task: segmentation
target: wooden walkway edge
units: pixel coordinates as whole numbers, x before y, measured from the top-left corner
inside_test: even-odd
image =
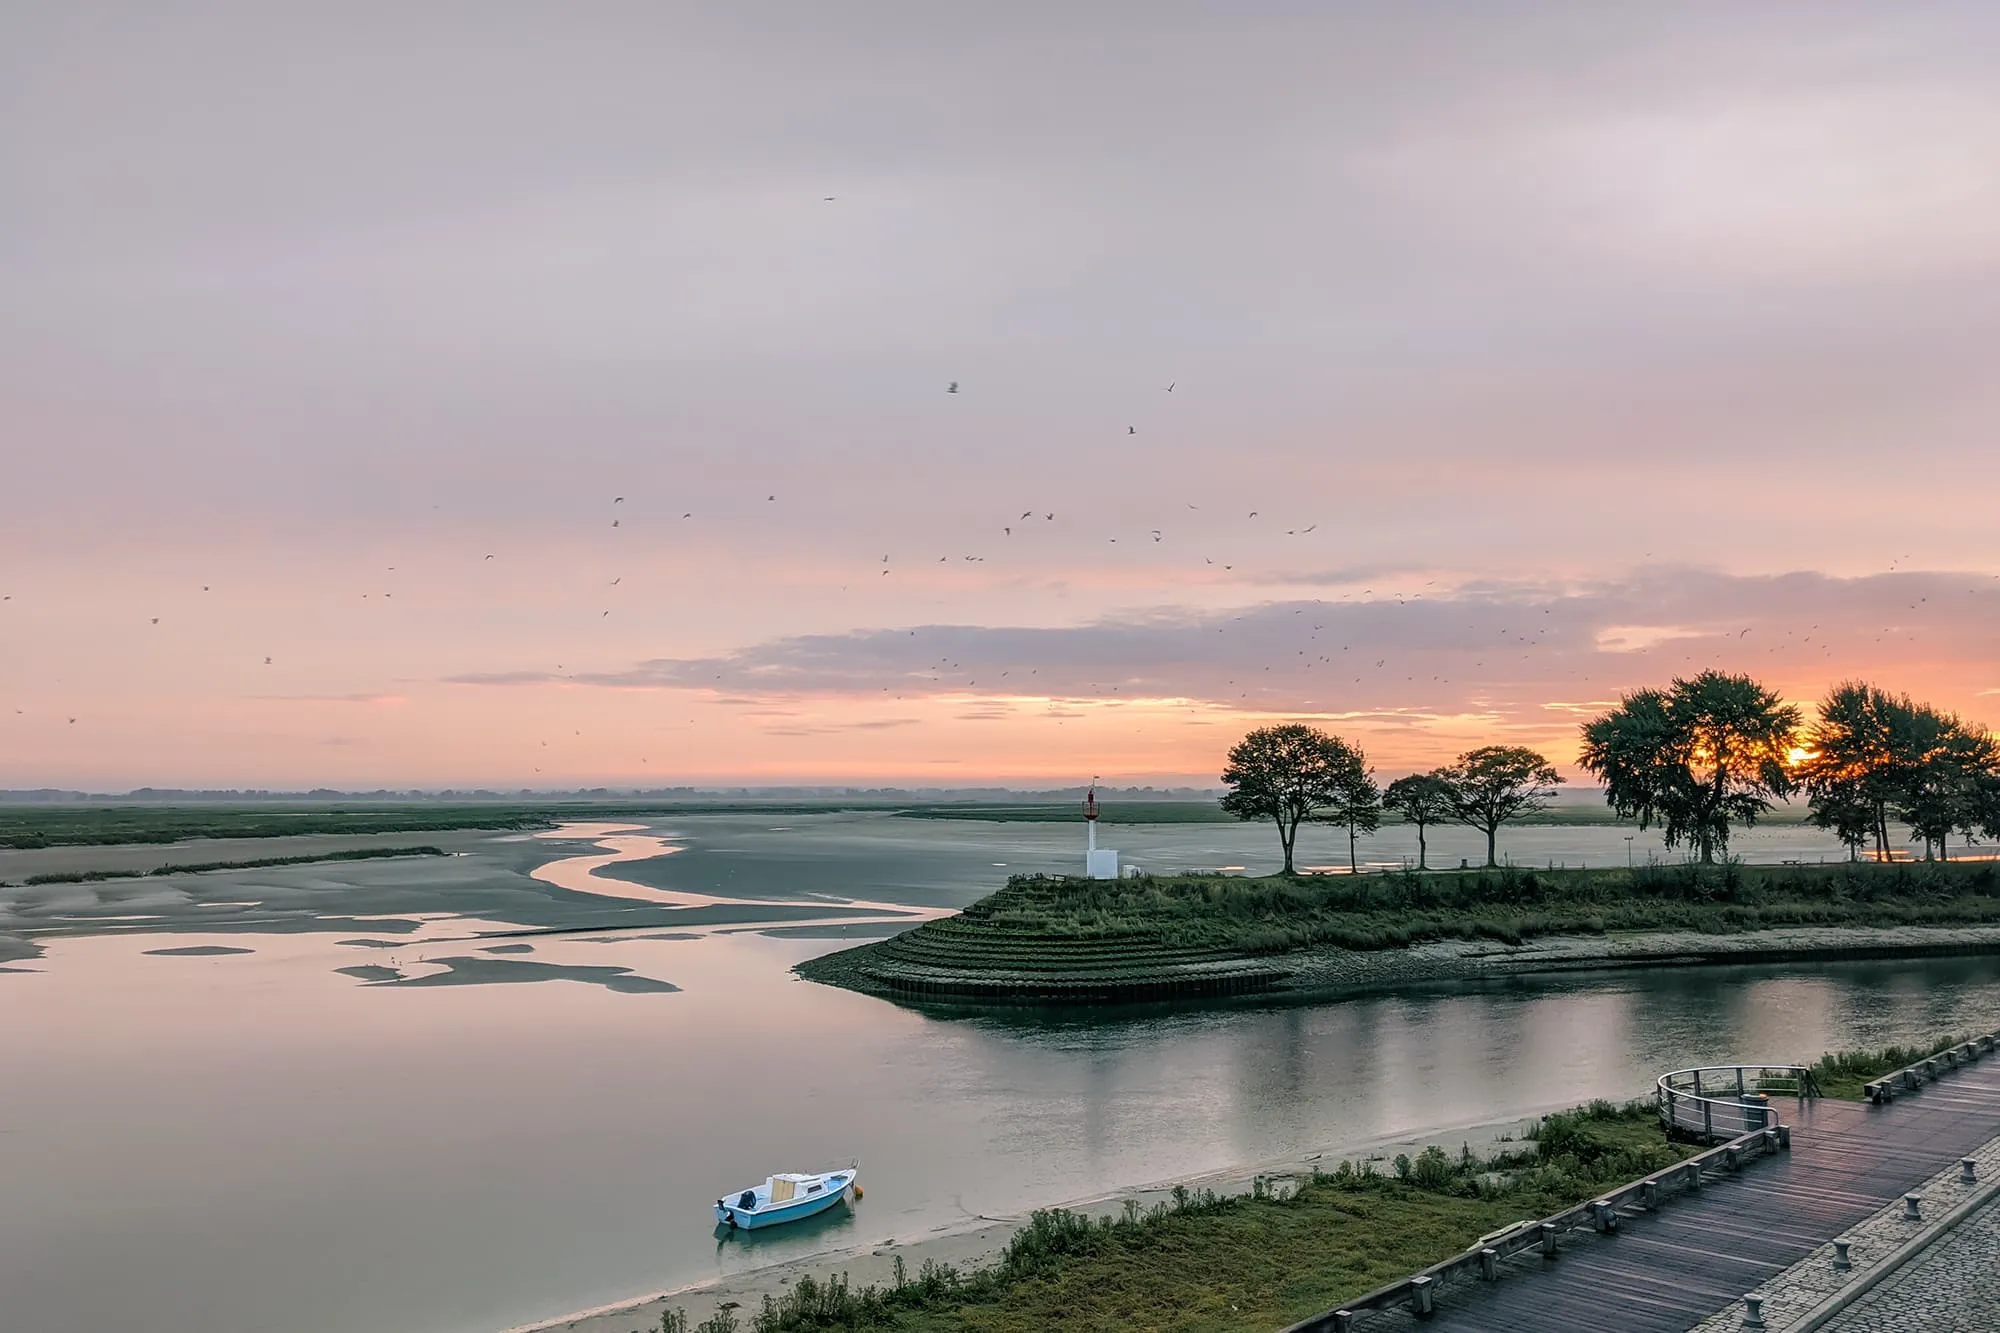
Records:
[[[1530,1253],[1502,1263],[1497,1281],[1456,1280],[1435,1293],[1435,1314],[1421,1319],[1404,1309],[1356,1312],[1351,1328],[1364,1333],[1423,1328],[1438,1333],[1560,1333],[1616,1329],[1623,1333],[1680,1333],[1752,1291],[1823,1244],[2000,1133],[2000,1059],[1987,1059],[1883,1106],[1824,1100],[1787,1104],[1791,1151],[1747,1162],[1740,1172],[1654,1209],[1626,1214],[1610,1235],[1581,1230],[1567,1233],[1560,1257],[1551,1261]]]

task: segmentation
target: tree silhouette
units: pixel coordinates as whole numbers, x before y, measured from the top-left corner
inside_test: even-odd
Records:
[[[1304,724],[1283,724],[1253,730],[1232,748],[1221,781],[1232,789],[1221,800],[1222,809],[1244,821],[1271,819],[1277,827],[1283,852],[1283,874],[1293,875],[1297,826],[1338,805],[1344,821],[1353,810],[1360,787],[1373,791],[1360,750],[1340,738]]]
[[[1637,818],[1642,828],[1659,823],[1668,847],[1689,843],[1705,864],[1727,850],[1731,824],[1753,825],[1772,803],[1797,789],[1789,758],[1800,723],[1799,710],[1750,678],[1708,670],[1691,679],[1675,679],[1668,690],[1646,689],[1624,696],[1619,707],[1584,725],[1581,764],[1605,782],[1607,801],[1621,816]]]
[[[1440,773],[1450,791],[1450,818],[1482,830],[1487,838],[1486,866],[1496,866],[1497,828],[1522,815],[1546,809],[1554,787],[1565,781],[1543,755],[1524,747],[1488,746],[1465,753]]]
[[[1427,870],[1427,826],[1452,818],[1451,785],[1436,772],[1411,775],[1392,781],[1383,793],[1382,808],[1397,813],[1416,827],[1419,841],[1419,870]]]

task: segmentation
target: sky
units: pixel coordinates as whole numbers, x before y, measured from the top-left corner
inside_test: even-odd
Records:
[[[1248,726],[1303,719],[1358,740],[1384,779],[1488,742],[1536,745],[1573,773],[1577,724],[1630,690],[1709,666],[1748,671],[1802,702],[1857,676],[1999,724],[2000,5],[1968,3],[790,4],[95,5],[13,6],[0,27],[0,786],[378,786],[738,783],[1211,782]]]

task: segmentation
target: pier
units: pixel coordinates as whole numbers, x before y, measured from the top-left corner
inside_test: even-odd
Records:
[[[1812,1097],[1806,1082],[1770,1099],[1769,1124],[1758,1109],[1728,1112],[1728,1140],[1693,1160],[1297,1324],[1286,1333],[1383,1333],[1420,1327],[1440,1333],[1549,1333],[1616,1328],[1623,1333],[1684,1333],[1688,1330],[1840,1328],[1839,1311],[1919,1256],[1951,1226],[1984,1208],[2000,1186],[1999,1156],[1982,1176],[1974,1155],[2000,1134],[2000,1051],[1990,1036],[1871,1085],[1872,1101],[1848,1102]],[[1725,1094],[1720,1070],[1700,1070],[1719,1108],[1688,1101],[1686,1070],[1662,1078],[1662,1116],[1683,1127],[1741,1105],[1737,1089],[1782,1087],[1783,1071],[1752,1068],[1746,1082],[1733,1067]]]

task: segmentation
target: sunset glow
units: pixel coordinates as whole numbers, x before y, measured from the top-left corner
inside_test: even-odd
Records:
[[[520,41],[554,62],[530,82],[473,61],[440,93],[433,55],[465,47],[453,25],[327,31],[282,97],[258,80],[262,38],[225,18],[137,17],[116,35],[48,6],[16,35],[7,160],[25,162],[0,273],[0,439],[0,786],[492,786],[789,782],[1213,782],[1228,738],[1262,719],[1317,719],[1357,738],[1384,773],[1493,741],[1536,744],[1568,768],[1579,723],[1630,690],[1708,666],[1751,673],[1805,704],[1838,679],[1865,678],[1985,722],[2000,721],[2000,569],[1982,469],[2000,399],[1988,352],[1999,334],[2000,95],[1951,23],[1912,20],[1893,43],[1832,20],[1810,32],[1741,14],[1712,30],[1633,12],[1619,41],[1556,9],[1530,23],[1539,50],[1589,42],[1593,80],[1530,96],[1476,32],[1301,12],[1215,33],[1148,32],[1079,12],[1025,110],[1006,60],[943,61],[816,14],[773,34],[712,14],[687,33],[582,41],[525,19]],[[1222,43],[1268,95],[1224,98],[1200,72]],[[889,114],[839,69],[856,68],[932,115]]]

